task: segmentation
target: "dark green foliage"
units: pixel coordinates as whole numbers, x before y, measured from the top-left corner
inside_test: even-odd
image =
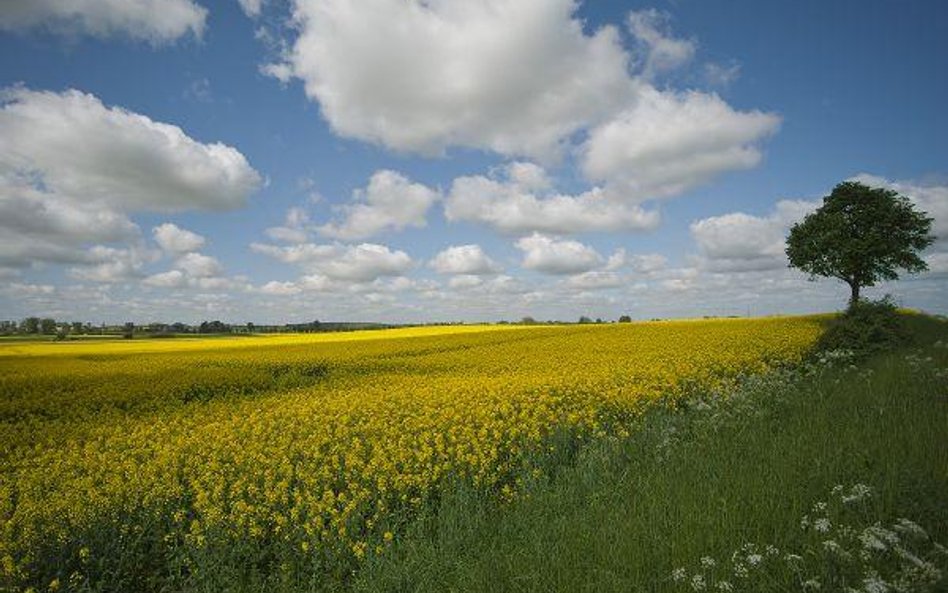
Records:
[[[893,280],[898,278],[898,270],[916,273],[928,269],[926,264],[917,253],[931,245],[935,238],[930,234],[933,219],[916,210],[908,199],[894,191],[882,188],[872,188],[857,182],[845,182],[836,186],[820,208],[792,227],[788,238],[786,252],[791,265],[811,275],[836,278],[848,284],[851,290],[850,305],[859,302],[860,288],[872,286],[880,280]]]
[[[817,345],[817,351],[836,350],[850,350],[856,357],[863,357],[908,343],[910,338],[904,315],[899,313],[895,304],[887,297],[877,301],[861,300],[850,306],[846,312],[830,321],[826,330]]]

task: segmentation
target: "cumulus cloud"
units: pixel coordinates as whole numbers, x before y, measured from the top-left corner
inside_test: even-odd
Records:
[[[182,270],[170,270],[168,271],[154,274],[147,277],[142,281],[145,285],[163,288],[175,288],[187,286],[187,278]]]
[[[724,271],[739,271],[770,270],[786,267],[785,239],[790,227],[819,205],[815,202],[796,200],[783,200],[778,202],[770,215],[762,217],[737,212],[702,219],[691,224],[690,231],[708,268]]]
[[[565,284],[571,288],[586,290],[593,290],[613,288],[617,288],[622,286],[626,283],[621,276],[614,272],[606,270],[591,270],[570,277],[566,279]]]
[[[259,16],[263,8],[264,0],[238,0],[240,7],[246,15],[253,18]]]
[[[219,143],[203,144],[187,136],[181,129],[117,107],[107,107],[95,96],[72,90],[61,93],[34,91],[15,86],[0,93],[0,241],[0,264],[21,266],[44,261],[64,263],[88,262],[91,256],[81,248],[87,244],[129,241],[141,233],[127,215],[138,211],[169,212],[188,210],[220,210],[240,207],[260,184],[260,176],[236,149]]]
[[[123,36],[156,44],[171,42],[190,33],[197,37],[202,36],[208,11],[192,0],[5,0],[0,6],[0,30],[17,32],[29,29],[42,29],[52,33],[73,36],[84,35],[101,38]],[[242,4],[253,4],[255,0],[241,0]]]
[[[86,265],[77,266],[70,269],[70,275],[74,278],[79,280],[104,283],[112,283],[124,281],[142,276],[142,269],[147,262],[154,261],[156,254],[140,248],[117,248],[98,245],[91,248],[86,252],[87,260]]]
[[[270,281],[260,287],[259,291],[263,294],[281,296],[292,295],[300,293],[303,290],[293,282]]]
[[[450,221],[469,221],[487,225],[501,232],[516,234],[533,232],[556,233],[633,230],[654,228],[658,222],[658,213],[644,209],[637,205],[610,199],[602,189],[597,187],[576,195],[568,195],[543,190],[549,186],[545,173],[537,166],[528,167],[522,163],[514,163],[502,172],[499,179],[485,176],[466,176],[455,179],[445,202],[445,216]]]
[[[451,246],[437,254],[430,263],[431,267],[441,274],[455,274],[473,276],[492,274],[500,272],[500,266],[491,260],[479,245],[473,244],[467,245]]]
[[[759,142],[777,130],[781,119],[775,115],[758,111],[744,112],[736,111],[716,95],[692,91],[684,93],[663,92],[650,87],[643,87],[637,102],[608,122],[593,129],[581,150],[581,162],[584,173],[590,180],[604,183],[623,200],[638,201],[675,195],[708,181],[720,173],[753,167],[762,159]]]
[[[217,277],[222,274],[223,268],[218,260],[214,257],[198,253],[187,253],[176,260],[175,265],[176,268],[183,271],[191,277],[196,278],[206,278]]]
[[[153,235],[160,248],[166,252],[173,254],[181,254],[196,251],[203,247],[205,243],[205,237],[188,230],[183,229],[172,223],[165,223],[153,228]]]
[[[680,39],[675,37],[670,33],[668,25],[669,15],[654,9],[644,9],[637,11],[631,11],[628,16],[628,28],[642,49],[641,68],[643,75],[647,78],[659,73],[677,68],[687,63],[694,57],[698,44],[693,40]]]
[[[308,213],[302,207],[292,207],[287,211],[284,224],[280,226],[267,228],[265,232],[271,239],[287,243],[292,243],[296,244],[305,243],[309,240],[309,235],[310,221]]]
[[[7,285],[0,289],[3,294],[16,297],[41,296],[47,296],[56,293],[56,286],[45,284],[38,284],[14,282]]]
[[[343,215],[341,219],[318,227],[319,233],[334,238],[346,240],[364,239],[384,231],[398,231],[410,226],[423,228],[426,224],[426,215],[429,208],[440,197],[438,192],[422,184],[413,183],[399,173],[388,170],[380,170],[373,174],[367,187],[356,191],[353,195],[354,204],[342,206],[338,208]]]
[[[348,0],[295,0],[294,19],[298,34],[282,68],[268,66],[268,71],[281,77],[289,71],[303,82],[307,95],[321,105],[323,115],[338,134],[379,144],[396,150],[435,154],[450,146],[481,148],[505,154],[550,158],[571,134],[607,116],[628,101],[632,93],[628,71],[628,58],[615,27],[604,27],[587,35],[575,13],[575,0],[495,0],[487,3],[464,0],[417,1],[387,0],[353,3]]]
[[[364,243],[356,245],[331,244],[327,245],[305,244],[281,247],[267,244],[255,243],[251,245],[252,250],[287,263],[298,265],[311,274],[313,282],[320,282],[321,277],[328,281],[369,282],[385,276],[400,276],[410,270],[415,264],[405,251],[391,249],[383,245]]]
[[[91,256],[81,247],[90,243],[132,240],[138,233],[138,227],[123,214],[107,207],[102,207],[97,204],[70,199],[38,189],[26,179],[14,175],[0,161],[0,265],[20,267],[39,262],[80,263],[91,261]],[[5,142],[0,137],[0,147]]]
[[[524,252],[523,267],[551,274],[575,274],[585,272],[597,267],[602,263],[602,256],[592,248],[577,241],[571,240],[559,240],[537,233],[520,239],[515,244],[517,248]]]
[[[715,94],[657,89],[650,80],[654,74],[681,66],[693,59],[698,43],[671,34],[667,15],[651,9],[629,12],[626,24],[636,45],[635,61],[613,25],[587,32],[576,14],[578,3],[573,0],[438,0],[377,0],[354,4],[345,0],[293,0],[296,39],[278,50],[283,59],[263,66],[262,71],[284,82],[297,77],[336,133],[404,151],[433,155],[455,145],[551,164],[565,152],[577,152],[583,173],[593,187],[578,194],[556,194],[543,170],[529,163],[513,163],[502,176],[473,176],[456,179],[444,211],[450,220],[481,222],[507,233],[562,233],[653,228],[658,222],[658,212],[642,209],[641,202],[676,195],[712,179],[720,173],[754,167],[762,157],[760,143],[778,128],[780,118],[767,112],[735,110]],[[352,206],[345,219],[324,226],[326,236],[348,239],[370,237],[376,228],[399,227],[385,213],[365,203]],[[731,76],[719,68],[717,78]]]
[[[247,197],[262,184],[260,176],[235,148],[219,143],[204,144],[189,137],[177,126],[156,122],[145,116],[116,107],[107,107],[93,95],[71,90],[60,93],[36,91],[15,87],[3,92],[0,114],[0,161],[5,169],[37,179],[52,193],[81,201],[98,201],[118,209],[169,212],[193,209],[226,210],[244,206]]]

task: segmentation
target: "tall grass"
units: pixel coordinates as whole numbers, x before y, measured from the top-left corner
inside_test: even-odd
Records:
[[[679,411],[656,410],[644,417],[629,438],[605,440],[582,451],[575,463],[550,478],[529,483],[519,500],[501,505],[480,494],[459,488],[442,498],[440,505],[381,556],[366,563],[352,587],[358,591],[667,591],[683,589],[671,576],[676,569],[695,566],[701,558],[726,559],[744,544],[773,545],[785,551],[809,549],[811,535],[801,529],[801,520],[838,485],[866,484],[873,494],[866,503],[865,520],[886,525],[906,517],[927,528],[934,541],[948,541],[948,323],[917,316],[909,320],[916,344],[857,365],[813,366],[806,371],[752,380],[728,400],[698,399]],[[799,583],[788,578],[774,580],[766,590],[800,590]],[[948,590],[944,577],[936,588]]]

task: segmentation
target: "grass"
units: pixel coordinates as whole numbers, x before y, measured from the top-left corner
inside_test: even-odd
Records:
[[[695,566],[702,557],[726,559],[744,543],[773,544],[783,550],[802,550],[809,544],[799,522],[818,501],[825,501],[835,485],[867,484],[874,493],[865,512],[870,521],[890,523],[904,516],[926,527],[935,541],[948,543],[948,323],[918,316],[910,319],[915,346],[879,355],[857,366],[843,365],[802,376],[751,381],[738,396],[720,404],[699,402],[676,412],[659,410],[645,416],[629,438],[605,441],[584,450],[568,468],[526,486],[524,495],[508,505],[462,488],[449,494],[382,555],[368,561],[350,585],[355,591],[659,591],[684,590],[669,577],[677,567]],[[765,590],[799,590],[799,583],[773,581]],[[938,590],[948,590],[948,582],[941,580]]]

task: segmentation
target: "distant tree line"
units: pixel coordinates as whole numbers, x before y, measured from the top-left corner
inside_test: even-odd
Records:
[[[19,321],[11,320],[0,320],[0,336],[31,335],[53,336],[62,339],[72,336],[120,336],[131,339],[136,336],[149,337],[173,337],[177,335],[200,334],[300,333],[331,332],[387,328],[393,326],[386,324],[362,322],[321,322],[317,320],[301,323],[275,324],[257,324],[250,322],[243,324],[231,324],[216,320],[206,320],[196,324],[155,322],[146,324],[137,324],[130,322],[119,324],[94,324],[86,322],[56,320],[51,318],[28,317]]]
[[[310,322],[279,324],[258,324],[251,322],[240,324],[225,323],[219,320],[206,320],[196,324],[155,322],[146,324],[127,322],[120,324],[94,324],[87,322],[56,320],[52,318],[28,317],[19,321],[11,320],[0,320],[0,336],[30,335],[55,337],[59,339],[81,336],[121,336],[129,339],[136,336],[147,337],[172,337],[180,335],[277,333],[313,333],[381,329],[411,325],[457,325],[453,323],[403,324],[398,325],[366,322],[322,322],[315,320]],[[513,323],[528,325],[556,325],[571,323],[557,320],[539,321],[528,315]],[[610,323],[600,318],[593,319],[584,315],[575,324],[595,324]],[[630,315],[623,315],[618,318],[619,323],[632,322]],[[499,324],[507,324],[512,322],[501,320]]]

